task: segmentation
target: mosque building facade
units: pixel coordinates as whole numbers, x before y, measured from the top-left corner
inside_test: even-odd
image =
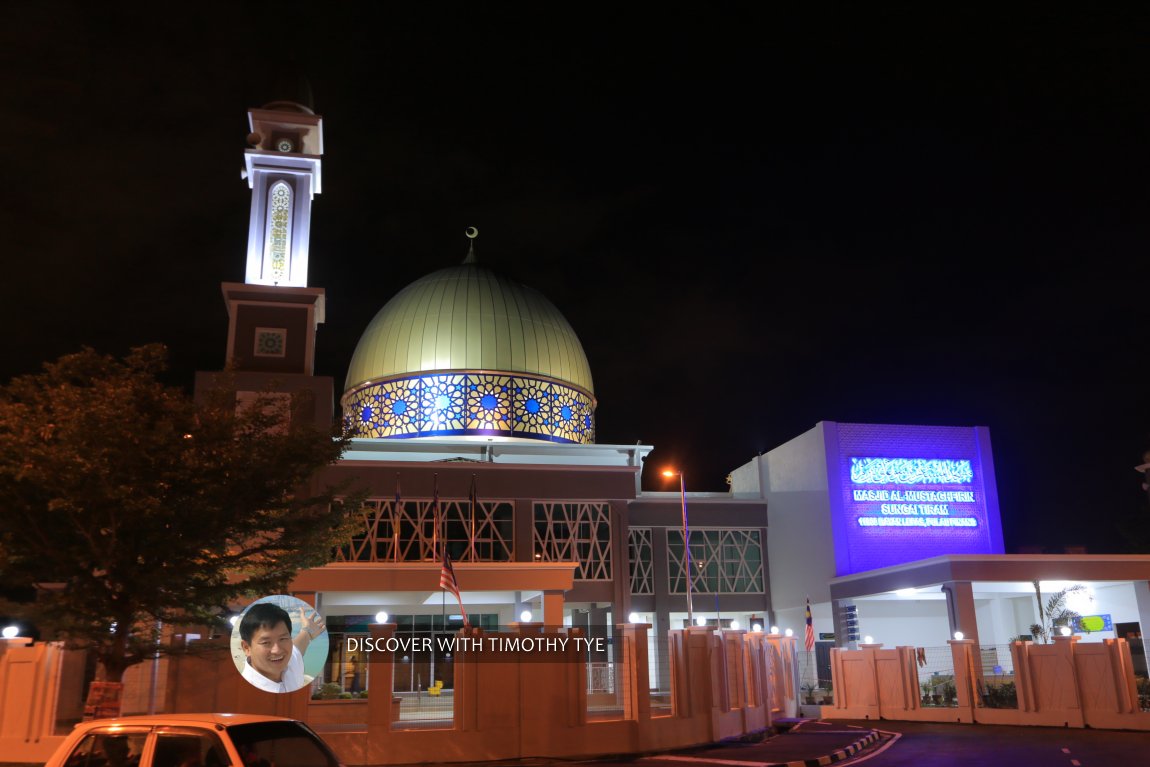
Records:
[[[382,611],[400,635],[420,637],[455,631],[463,625],[463,610],[438,585],[443,556],[453,561],[469,622],[488,629],[522,622],[583,627],[590,637],[610,638],[620,623],[650,623],[651,687],[665,687],[656,659],[667,657],[668,632],[695,623],[731,629],[803,628],[806,605],[812,604],[813,626],[823,647],[856,645],[867,628],[881,632],[879,642],[941,645],[960,627],[990,646],[1023,636],[1035,615],[1027,585],[1040,578],[1088,580],[1099,595],[1094,610],[1109,619],[1107,637],[1150,620],[1150,558],[1010,559],[1004,552],[989,434],[985,428],[823,423],[735,470],[727,493],[649,493],[639,483],[651,446],[598,444],[595,440],[596,397],[591,369],[575,331],[548,298],[489,269],[475,258],[474,240],[461,263],[433,271],[399,291],[382,307],[360,337],[338,399],[339,416],[353,438],[341,462],[322,471],[316,481],[363,491],[362,531],[337,552],[333,563],[300,573],[290,588],[324,615],[333,641],[324,677],[355,688],[362,659],[350,656],[343,638],[365,636]],[[245,163],[252,202],[246,282],[222,285],[230,317],[227,352],[239,401],[271,387],[292,399],[293,415],[326,428],[336,419],[334,381],[314,373],[316,329],[326,318],[325,292],[306,283],[311,201],[321,191],[322,119],[297,103],[279,102],[249,112],[251,131]],[[451,659],[432,651],[395,676],[397,692],[451,679]],[[215,374],[199,373],[197,391],[214,386]],[[610,649],[589,662],[611,663]]]
[[[766,502],[718,494],[643,493],[639,481],[650,446],[595,443],[595,394],[590,366],[574,330],[547,297],[478,263],[473,242],[461,263],[432,272],[398,292],[368,324],[352,357],[339,401],[339,414],[353,439],[341,462],[321,472],[318,483],[346,485],[366,494],[362,530],[324,567],[299,573],[290,590],[316,605],[327,621],[333,650],[324,676],[341,683],[361,659],[346,656],[344,637],[366,636],[378,613],[386,612],[400,635],[427,636],[461,627],[462,610],[438,585],[444,552],[453,563],[470,623],[490,628],[528,620],[548,627],[581,626],[592,636],[610,637],[621,622],[652,623],[651,657],[666,657],[666,630],[693,623],[750,629],[771,614],[766,563]],[[293,414],[323,426],[332,422],[333,381],[314,371],[315,330],[326,319],[324,290],[307,285],[307,244],[312,198],[321,191],[322,119],[298,104],[282,102],[251,110],[246,166],[252,201],[246,281],[222,285],[229,313],[228,355],[240,401],[272,386],[292,399]],[[441,679],[450,687],[450,657],[413,657],[408,681],[396,675],[397,690]],[[684,505],[690,516],[690,598],[684,542]],[[213,386],[214,373],[199,373],[197,391]],[[591,661],[610,662],[610,651]]]

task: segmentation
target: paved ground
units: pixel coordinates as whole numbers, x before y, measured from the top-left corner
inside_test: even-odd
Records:
[[[863,724],[900,735],[898,739],[882,752],[874,755],[863,755],[868,767],[1020,767],[1147,767],[1150,763],[1150,733],[1091,729],[919,723],[884,721],[863,723],[855,721],[848,724]]]
[[[809,722],[760,743],[729,743],[637,759],[601,760],[596,767],[763,767],[786,764],[792,767],[813,767],[828,764],[851,765],[866,762],[868,767],[1150,767],[1150,733],[1101,730],[873,721]],[[844,753],[865,734],[875,730],[879,737],[852,754]]]
[[[867,767],[1150,767],[1150,733],[1102,730],[874,721],[810,721],[797,724],[790,730],[758,742],[729,742],[653,756],[582,762],[595,767],[766,767],[771,766],[812,767],[830,764],[848,765],[867,762]],[[572,760],[534,759],[483,764],[488,767],[498,764],[519,767],[570,764]]]
[[[759,767],[778,764],[800,764],[812,759],[826,758],[825,763],[844,760],[861,749],[876,742],[879,737],[868,724],[812,721],[803,721],[783,733],[757,742],[727,742],[708,747],[692,749],[669,754],[646,757],[639,760],[644,767],[688,767],[692,764],[704,767],[711,765],[740,765],[744,767]]]

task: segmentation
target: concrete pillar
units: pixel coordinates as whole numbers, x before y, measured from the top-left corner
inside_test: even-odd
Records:
[[[479,729],[480,680],[480,658],[482,651],[472,649],[472,645],[481,646],[484,639],[483,629],[476,627],[462,629],[459,636],[469,641],[461,643],[456,653],[453,699],[454,729],[464,731],[475,731]]]
[[[653,598],[655,629],[655,650],[659,663],[660,674],[670,676],[670,647],[668,637],[672,628],[679,628],[672,625],[669,616],[673,606],[668,590],[667,528],[663,527],[652,527],[652,556]],[[657,687],[664,690],[670,690],[670,678],[661,678],[656,680]]]
[[[978,643],[972,639],[956,640],[952,639],[947,641],[951,648],[954,673],[954,680],[958,709],[955,720],[968,723],[973,722],[973,710],[976,704],[977,694],[977,681],[980,677],[981,660],[978,654],[979,648]]]
[[[558,590],[549,590],[543,592],[543,613],[542,617],[543,623],[548,629],[557,629],[563,626],[563,617],[565,600],[563,592]]]
[[[1069,706],[1072,710],[1067,716],[1069,726],[1084,727],[1082,696],[1077,670],[1077,663],[1075,657],[1075,646],[1082,638],[1077,635],[1063,636],[1059,635],[1053,638],[1053,642],[1063,660],[1059,667],[1063,671],[1058,681],[1064,689],[1069,688],[1073,690],[1073,698]]]
[[[602,607],[593,604],[591,608],[587,637],[592,640],[603,639],[602,643],[596,643],[596,647],[601,646],[608,647],[610,636],[609,607]],[[590,650],[588,661],[601,663],[610,661],[609,650],[600,651]]]
[[[953,638],[955,631],[962,631],[965,639],[978,640],[978,626],[972,587],[970,581],[948,581],[941,586],[942,590],[946,596],[950,638]]]
[[[800,693],[797,657],[797,643],[794,637],[788,637],[778,634],[768,634],[763,638],[772,647],[771,656],[771,681],[775,704],[780,708],[782,717],[790,717],[799,715]]]
[[[694,626],[683,630],[686,643],[686,656],[689,685],[690,711],[692,716],[709,716],[712,708],[715,704],[714,687],[716,669],[715,654],[714,627],[710,626],[701,627]]]
[[[514,503],[513,521],[514,533],[514,562],[530,562],[535,561],[534,556],[535,552],[533,548],[535,539],[534,524],[534,507],[532,499],[516,499]]]
[[[1144,648],[1150,646],[1150,581],[1141,580],[1132,582],[1132,587],[1134,591],[1137,612],[1139,620],[1141,634]],[[1140,669],[1142,674],[1147,673]]]
[[[612,535],[611,550],[613,578],[612,588],[613,592],[612,600],[617,609],[617,617],[620,622],[627,619],[632,610],[631,596],[629,528],[627,522],[627,513],[628,505],[626,501],[618,500],[610,503],[609,507]]]
[[[648,657],[648,641],[647,636],[652,624],[628,624],[616,625],[617,633],[623,644],[621,655],[623,671],[618,677],[626,679],[625,700],[625,718],[641,721],[650,720],[650,687]]]
[[[770,656],[763,632],[750,632],[743,635],[747,664],[747,705],[759,708],[764,718],[761,727],[771,727],[772,717],[769,660]]]
[[[394,695],[394,653],[376,649],[367,653],[368,661],[368,702],[367,725],[369,729],[378,728],[390,730],[399,713],[399,707]],[[376,648],[382,646],[395,635],[397,624],[369,624],[369,632]]]
[[[590,620],[590,612],[586,610],[580,610],[576,609],[572,611],[571,620],[571,628],[577,628],[581,630],[583,636],[589,636]]]

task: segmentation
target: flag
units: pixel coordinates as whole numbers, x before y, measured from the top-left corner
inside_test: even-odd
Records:
[[[815,637],[813,626],[813,621],[809,596],[806,600],[805,617],[805,650],[809,652],[814,649]]]
[[[455,573],[451,563],[450,558],[445,548],[442,557],[442,562],[440,580],[440,588],[452,592],[459,604],[465,627],[470,628],[469,620],[463,605]]]

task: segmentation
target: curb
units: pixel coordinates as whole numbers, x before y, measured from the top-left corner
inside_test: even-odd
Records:
[[[786,762],[764,764],[763,767],[823,767],[848,758],[879,739],[879,731],[871,730],[867,735],[844,748],[823,756],[816,758]]]

